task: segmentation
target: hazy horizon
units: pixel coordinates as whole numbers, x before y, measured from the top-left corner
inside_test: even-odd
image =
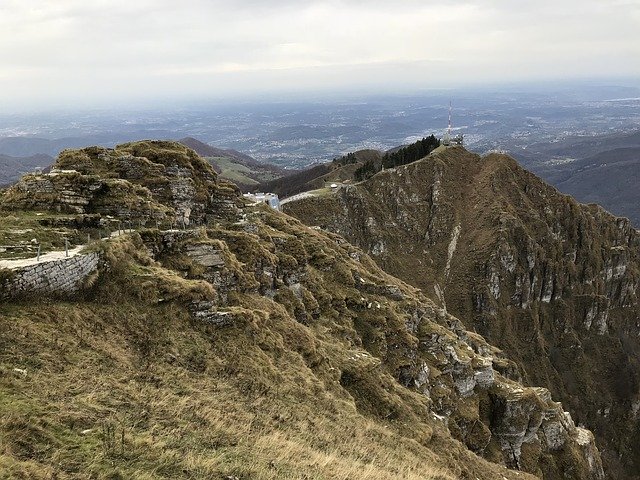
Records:
[[[10,0],[3,2],[0,29],[0,109],[17,112],[24,108],[102,106],[111,104],[173,102],[271,97],[296,98],[329,94],[412,94],[436,89],[557,81],[605,81],[612,78],[640,79],[640,38],[640,1],[541,1],[533,5],[494,0],[470,2],[448,0],[432,3],[408,0],[399,4],[359,0],[295,2],[288,0],[255,0],[244,2],[190,0],[177,4],[168,0],[150,1]]]

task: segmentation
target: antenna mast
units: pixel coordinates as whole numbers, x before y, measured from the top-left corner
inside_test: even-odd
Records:
[[[454,145],[459,145],[459,146],[463,145],[463,135],[459,134],[454,137],[452,135],[452,103],[450,99],[449,105],[448,122],[448,126],[446,131],[441,141],[443,145],[447,146]]]

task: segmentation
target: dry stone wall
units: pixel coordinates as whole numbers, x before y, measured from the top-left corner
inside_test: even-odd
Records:
[[[0,298],[6,299],[31,294],[68,294],[78,292],[86,278],[98,269],[100,256],[98,252],[81,254],[68,258],[39,263],[16,269],[11,271],[0,284]]]

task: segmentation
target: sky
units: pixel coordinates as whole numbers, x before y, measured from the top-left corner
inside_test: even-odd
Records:
[[[422,90],[506,82],[617,77],[640,78],[640,0],[477,0],[397,0],[248,0],[0,0],[0,108],[18,109],[28,105],[67,104],[76,105],[134,101],[164,102],[182,99],[262,97],[284,93],[335,92],[407,93]]]

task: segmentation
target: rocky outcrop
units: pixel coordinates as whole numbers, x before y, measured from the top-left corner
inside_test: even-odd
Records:
[[[478,335],[466,331],[459,321],[409,287],[380,272],[372,273],[373,264],[369,258],[338,237],[333,238],[334,245],[329,248],[322,234],[309,230],[303,234],[279,230],[279,216],[248,214],[231,229],[203,229],[191,231],[145,232],[143,239],[148,249],[163,266],[177,270],[183,277],[194,280],[203,279],[215,287],[215,300],[191,302],[188,307],[195,322],[226,329],[238,323],[247,313],[237,295],[260,295],[281,304],[297,322],[312,326],[328,316],[335,316],[358,352],[349,358],[342,375],[345,388],[349,389],[374,370],[387,371],[402,385],[421,394],[429,405],[429,417],[475,453],[510,468],[549,477],[560,474],[571,478],[604,479],[598,452],[591,433],[577,427],[559,403],[552,401],[549,390],[521,386],[517,366]],[[319,275],[340,282],[340,291],[331,291]],[[350,390],[352,395],[359,396],[360,391]]]
[[[420,288],[472,330],[479,332],[519,364],[526,384],[546,386],[566,407],[578,423],[591,427],[605,452],[605,463],[612,477],[632,478],[640,467],[640,456],[633,446],[638,424],[631,412],[640,395],[640,343],[638,339],[640,311],[640,238],[627,219],[616,218],[595,205],[581,205],[547,185],[502,154],[479,157],[460,148],[440,149],[424,160],[379,173],[366,182],[338,190],[335,194],[287,203],[284,210],[307,223],[336,232],[367,251],[387,271]]]
[[[561,404],[553,401],[550,393],[546,388],[525,387],[515,381],[519,375],[514,365],[503,357],[502,353],[491,347],[480,337],[474,336],[463,330],[458,320],[441,312],[451,330],[446,330],[433,325],[416,325],[416,334],[420,341],[417,367],[407,383],[407,370],[403,370],[402,381],[415,387],[433,401],[434,415],[447,423],[453,435],[474,452],[495,459],[498,454],[509,468],[531,472],[546,478],[553,478],[555,474],[544,459],[556,455],[564,448],[570,448],[583,462],[581,472],[565,473],[580,478],[605,478],[592,433],[575,426],[569,413],[564,411]]]
[[[548,389],[525,386],[517,364],[450,313],[454,308],[448,295],[459,268],[457,258],[465,246],[466,223],[459,219],[444,233],[440,230],[448,225],[444,217],[431,225],[428,237],[423,230],[419,237],[435,247],[444,244],[443,277],[438,277],[448,310],[416,289],[380,269],[370,256],[338,235],[303,226],[299,221],[261,205],[244,205],[236,189],[217,182],[214,172],[190,151],[165,142],[143,142],[110,150],[93,148],[62,154],[57,167],[75,171],[61,174],[70,178],[129,185],[143,193],[127,202],[109,203],[116,198],[75,189],[90,199],[82,210],[99,216],[102,208],[111,209],[148,201],[181,222],[180,229],[151,224],[102,244],[106,265],[93,294],[102,301],[115,302],[114,293],[145,306],[143,329],[172,323],[168,316],[153,324],[155,314],[182,315],[195,333],[204,335],[207,351],[217,355],[229,341],[252,373],[237,386],[238,394],[251,393],[250,408],[255,408],[266,390],[252,386],[268,382],[292,384],[302,379],[314,388],[312,396],[325,397],[354,415],[384,426],[390,433],[436,453],[460,478],[531,478],[530,474],[545,478],[602,479],[603,473],[598,450],[589,431],[575,425],[563,406],[553,401]],[[128,335],[137,339],[146,362],[153,356],[169,338],[150,345],[151,332],[138,333],[123,326]],[[365,198],[357,204],[369,230],[385,224],[384,217],[369,214]],[[398,248],[391,236],[371,241],[381,256]],[[2,208],[15,205],[27,196],[12,188],[2,199]],[[215,361],[231,378],[237,367],[223,357]],[[445,200],[446,183],[443,175],[437,196],[430,188],[429,199]],[[359,190],[347,186],[344,194],[356,199]],[[393,222],[412,224],[409,212]],[[281,373],[293,360],[299,367],[285,375]],[[496,297],[486,297],[486,304],[497,310]],[[283,401],[297,405],[298,396],[286,396]],[[443,215],[445,208],[439,203],[433,215]],[[617,264],[611,264],[613,279]]]
[[[5,194],[4,202],[5,208],[43,210],[76,214],[86,214],[91,213],[114,217],[122,221],[169,221],[170,209],[156,202],[149,191],[145,188],[122,179],[105,179],[95,175],[86,175],[73,170],[60,170],[47,174],[31,174],[25,176]]]
[[[67,213],[111,215],[122,221],[150,224],[173,225],[184,228],[192,224],[197,225],[223,218],[234,218],[242,202],[236,187],[228,183],[219,181],[210,164],[186,147],[174,142],[155,142],[147,141],[120,145],[112,149],[98,147],[63,151],[58,158],[50,174],[28,175],[5,193],[2,204],[4,208],[59,211]]]

